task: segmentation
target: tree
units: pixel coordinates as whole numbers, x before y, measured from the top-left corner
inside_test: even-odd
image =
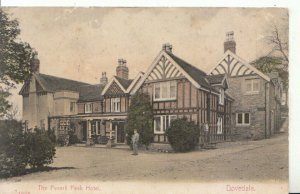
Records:
[[[288,14],[280,19],[277,23],[273,23],[269,25],[268,30],[264,38],[265,42],[269,47],[270,49],[268,53],[251,62],[256,68],[265,73],[269,73],[273,71],[277,71],[283,80],[285,89],[288,89],[288,78],[289,56],[288,27]]]
[[[28,79],[31,75],[32,71],[32,63],[36,54],[28,43],[19,41],[18,37],[20,33],[19,22],[15,19],[11,19],[7,13],[0,8],[0,117],[3,117],[11,106],[7,100],[10,94],[9,89],[13,88],[16,84],[21,83]]]
[[[147,147],[153,140],[153,115],[151,102],[150,100],[150,96],[147,94],[142,93],[138,92],[137,94],[133,95],[131,99],[131,103],[129,108],[126,127],[127,139],[128,146],[129,145],[131,145],[131,136],[133,135],[134,129],[137,129],[139,134],[140,134],[140,143],[145,145]]]
[[[172,122],[170,127],[166,130],[166,134],[168,138],[168,140],[174,151],[179,152],[186,152],[191,150],[195,148],[195,147],[199,141],[200,130],[199,129],[197,125],[192,121],[188,121],[186,117],[181,119],[180,118],[173,121]]]
[[[25,147],[25,137],[22,128],[22,124],[15,120],[0,120],[0,177],[6,177],[19,175],[25,172],[25,169],[27,165],[27,153]]]

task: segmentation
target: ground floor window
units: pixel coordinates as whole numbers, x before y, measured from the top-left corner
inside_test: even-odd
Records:
[[[60,134],[64,134],[68,132],[70,125],[70,121],[68,120],[60,120],[59,125],[59,130]]]
[[[166,129],[170,126],[172,121],[176,119],[178,117],[175,115],[156,115],[158,116],[154,116],[154,133],[157,134],[161,134],[165,133]]]
[[[246,113],[236,113],[236,125],[241,126],[246,125],[250,125],[250,113],[248,112],[244,112]]]
[[[217,120],[217,134],[222,134],[223,132],[223,121],[222,117],[218,117]]]

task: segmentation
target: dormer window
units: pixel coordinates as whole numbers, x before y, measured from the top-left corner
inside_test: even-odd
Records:
[[[225,96],[224,93],[224,89],[222,88],[220,88],[219,91],[219,104],[224,105],[224,100]]]
[[[86,103],[85,106],[85,113],[92,113],[92,103]]]

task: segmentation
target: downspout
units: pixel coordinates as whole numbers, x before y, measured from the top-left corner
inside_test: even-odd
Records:
[[[266,82],[265,85],[265,139],[267,139],[267,84],[270,82]]]

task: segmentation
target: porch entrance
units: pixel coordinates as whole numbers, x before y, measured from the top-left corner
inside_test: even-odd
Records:
[[[84,141],[87,141],[87,121],[83,121],[81,122],[82,130],[82,138],[83,136],[82,140]]]
[[[115,122],[113,120],[112,125],[112,127],[116,134],[116,143],[125,143],[125,123],[121,121]]]

